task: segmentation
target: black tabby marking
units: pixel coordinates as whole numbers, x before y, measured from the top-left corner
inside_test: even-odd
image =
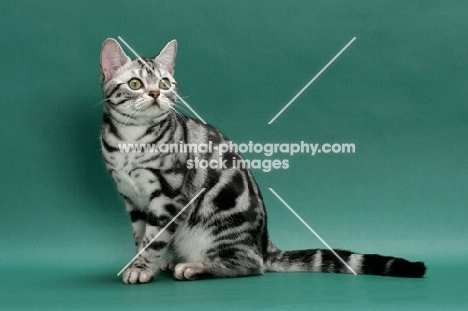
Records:
[[[221,210],[227,210],[231,209],[235,207],[237,198],[243,193],[244,189],[242,176],[237,172],[232,179],[218,194],[213,201],[214,205],[218,207]]]
[[[120,150],[119,149],[110,145],[105,139],[102,139],[102,145],[107,152],[111,153],[115,152]]]
[[[156,241],[152,242],[149,246],[149,248],[150,248],[157,251],[164,249],[167,245],[167,243],[165,242]]]
[[[116,91],[117,93],[118,89],[119,91],[122,84],[123,86],[123,83],[120,83],[116,85],[115,86],[111,91],[110,93],[105,96],[108,98],[112,98],[112,97]]]
[[[142,220],[146,221],[147,220],[147,216],[146,212],[145,212],[138,210],[133,210],[129,212],[131,219],[132,222],[136,222],[137,221]]]

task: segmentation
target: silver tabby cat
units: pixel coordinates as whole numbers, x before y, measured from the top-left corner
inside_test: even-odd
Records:
[[[267,230],[267,217],[261,193],[249,169],[233,167],[233,160],[241,160],[242,156],[232,150],[221,155],[226,167],[200,169],[188,168],[187,161],[195,159],[218,160],[218,153],[142,153],[120,152],[119,144],[130,143],[147,144],[206,144],[211,141],[214,146],[229,143],[228,139],[216,128],[181,114],[175,110],[177,86],[174,76],[174,69],[177,45],[175,40],[168,43],[157,57],[131,60],[124,52],[116,40],[108,38],[103,44],[101,55],[102,86],[104,98],[101,142],[105,164],[116,184],[130,216],[137,251],[142,250],[202,188],[206,189],[167,229],[161,233],[123,273],[123,282],[131,284],[149,282],[155,275],[158,269],[173,271],[175,278],[182,280],[243,276],[261,274],[267,271],[285,272],[290,271],[303,271],[349,273],[348,269],[328,250],[320,249],[289,251],[281,251],[270,241]],[[422,262],[410,262],[404,259],[375,255],[365,255],[337,250],[337,252],[357,273],[406,277],[422,277],[426,269]]]

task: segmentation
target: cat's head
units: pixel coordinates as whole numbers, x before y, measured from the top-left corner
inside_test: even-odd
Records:
[[[176,82],[173,77],[177,45],[175,40],[169,42],[158,55],[152,58],[147,58],[131,60],[125,53],[117,41],[109,37],[103,44],[101,52],[101,79],[104,97],[107,99],[104,102],[107,108],[115,110],[117,113],[135,120],[153,119],[166,114],[172,109],[176,100],[176,93],[177,87]]]

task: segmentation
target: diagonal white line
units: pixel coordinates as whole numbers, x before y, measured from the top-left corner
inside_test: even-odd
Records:
[[[310,81],[285,105],[276,115],[276,116],[271,119],[268,124],[272,123],[298,98],[311,84],[327,69],[342,53],[353,43],[356,38],[355,36],[338,54],[336,54],[334,58],[324,67],[323,67],[321,71],[313,77],[311,81]]]
[[[177,218],[187,209],[190,204],[194,202],[197,197],[203,193],[206,189],[207,188],[202,188],[186,205],[178,214],[174,216],[174,217],[164,228],[160,230],[160,232],[153,237],[145,246],[145,247],[140,250],[133,258],[130,262],[128,262],[126,266],[116,275],[119,276],[128,268],[128,266],[135,260],[148,248],[150,244],[160,236]]]
[[[139,62],[140,61],[144,64],[146,68],[147,68],[155,74],[158,79],[161,79],[161,77],[144,61],[139,54],[135,51],[128,45],[124,39],[119,36],[118,35],[118,39],[138,58]],[[190,105],[175,92],[173,92],[176,97],[183,103],[184,103],[187,108],[202,122],[206,125],[206,123],[193,109]]]
[[[341,261],[354,275],[357,275],[357,273],[339,256],[318,234],[290,207],[272,188],[268,188],[288,209],[306,226],[323,244]]]

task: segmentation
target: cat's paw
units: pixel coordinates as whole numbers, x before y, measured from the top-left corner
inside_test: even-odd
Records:
[[[129,284],[146,283],[150,281],[154,278],[155,272],[155,271],[147,269],[138,268],[132,267],[125,269],[122,279],[124,283]]]
[[[193,280],[197,279],[199,275],[203,272],[204,268],[204,264],[202,263],[182,263],[176,265],[174,271],[174,277],[179,280]]]
[[[160,265],[160,269],[163,271],[174,271],[176,264],[175,262],[170,261],[162,260]]]

